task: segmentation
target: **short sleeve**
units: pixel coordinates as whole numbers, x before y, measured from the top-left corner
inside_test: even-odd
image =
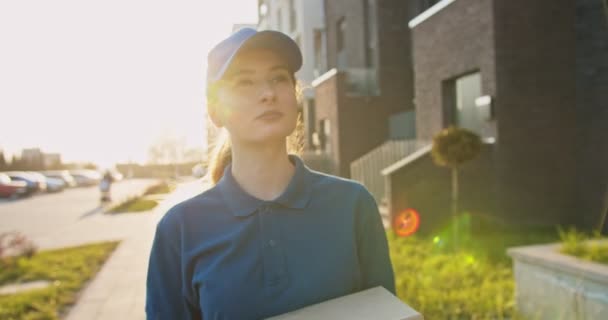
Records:
[[[382,286],[394,294],[395,294],[395,286],[393,269],[391,264],[386,234],[377,205],[373,197],[365,187],[361,186],[361,190],[357,202],[357,219],[356,224],[358,253],[362,279],[362,290],[378,286]]]
[[[148,269],[146,289],[146,314],[148,320],[183,319],[201,319],[201,314],[199,308],[183,294],[182,264],[183,262],[179,248],[174,242],[174,238],[180,236],[173,234],[165,219],[162,219],[157,226],[150,255]]]

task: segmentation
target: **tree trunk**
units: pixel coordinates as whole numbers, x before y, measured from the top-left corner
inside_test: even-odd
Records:
[[[458,171],[456,168],[452,168],[452,219],[454,247],[457,249],[459,245],[459,229],[458,222],[459,224],[458,217],[458,198],[459,194],[458,185]]]

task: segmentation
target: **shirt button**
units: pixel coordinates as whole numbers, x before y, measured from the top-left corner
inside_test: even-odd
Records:
[[[275,247],[276,245],[276,244],[275,240],[269,240],[268,245],[271,247]]]

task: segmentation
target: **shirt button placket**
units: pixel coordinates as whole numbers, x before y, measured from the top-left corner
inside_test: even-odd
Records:
[[[269,214],[270,214],[272,210],[270,206],[264,205],[261,209],[263,225],[263,239],[265,239],[264,252],[265,265],[267,266],[266,271],[266,283],[268,286],[275,287],[281,284],[283,273],[283,259],[281,250],[278,247],[278,241],[276,238],[276,228]]]

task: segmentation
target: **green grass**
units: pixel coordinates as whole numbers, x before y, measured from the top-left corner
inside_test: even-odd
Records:
[[[443,319],[522,319],[516,314],[514,298],[514,283],[511,260],[506,254],[506,249],[515,246],[558,241],[558,235],[554,228],[534,229],[482,223],[481,229],[479,223],[475,232],[462,227],[457,248],[453,245],[453,239],[448,232],[439,233],[422,237],[418,236],[404,238],[396,237],[392,231],[387,231],[398,297],[403,301],[423,314],[426,320]]]
[[[145,191],[144,195],[165,194],[170,193],[175,190],[176,187],[175,184],[167,182],[168,181],[163,181],[159,183],[150,187]]]
[[[601,238],[598,236],[593,237],[577,230],[573,228],[566,231],[562,230],[559,231],[562,242],[562,245],[560,251],[563,253],[574,256],[584,260],[605,264],[608,264],[608,243],[606,238]],[[593,239],[598,240],[605,240],[601,242],[589,241]]]
[[[87,281],[95,275],[118,244],[118,242],[105,242],[101,243],[62,249],[39,252],[29,259],[23,257],[15,259],[11,257],[0,269],[0,285],[18,282],[24,282],[38,280],[46,280],[52,283],[49,287],[20,293],[12,295],[0,295],[0,319],[59,319],[66,306],[74,304],[77,293]]]
[[[112,213],[123,213],[144,212],[148,212],[154,208],[158,205],[158,200],[156,199],[147,198],[146,196],[150,196],[159,195],[170,193],[174,191],[176,187],[175,184],[163,181],[159,183],[154,185],[147,188],[144,193],[140,196],[136,196],[129,198],[125,201],[114,206],[110,208],[107,212]]]
[[[122,213],[143,212],[148,212],[154,208],[158,205],[158,201],[151,199],[147,199],[143,197],[135,197],[130,199],[114,207],[109,210],[110,213]]]

